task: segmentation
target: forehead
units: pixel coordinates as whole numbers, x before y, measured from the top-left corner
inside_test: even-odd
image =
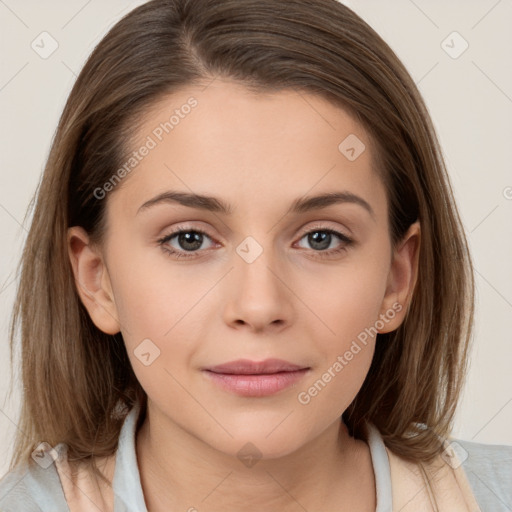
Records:
[[[122,164],[129,171],[111,198],[114,204],[135,213],[140,204],[151,197],[168,189],[222,197],[239,209],[252,206],[260,210],[279,203],[285,206],[298,197],[333,190],[345,189],[366,197],[376,211],[385,206],[384,189],[372,167],[373,154],[370,140],[362,126],[345,111],[320,96],[292,90],[256,93],[238,83],[227,80],[216,79],[208,85],[187,87],[160,100],[147,111],[130,141],[130,152]]]

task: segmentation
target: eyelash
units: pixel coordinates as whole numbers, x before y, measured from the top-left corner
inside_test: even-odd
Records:
[[[162,249],[167,255],[180,259],[187,259],[196,258],[199,251],[191,251],[188,253],[169,249],[166,245],[172,238],[183,233],[190,233],[190,232],[202,234],[211,239],[211,237],[204,231],[198,228],[189,228],[185,227],[170,233],[157,240],[157,242]],[[331,234],[337,236],[344,244],[340,248],[321,251],[312,250],[319,259],[335,256],[345,251],[354,244],[354,240],[351,238],[339,232],[329,228],[323,228],[319,226],[311,229],[303,234],[299,240],[301,240],[309,234],[319,232]]]

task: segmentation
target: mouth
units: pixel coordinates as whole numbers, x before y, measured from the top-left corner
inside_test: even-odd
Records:
[[[273,374],[283,372],[291,372],[310,368],[279,359],[269,359],[259,362],[246,359],[237,360],[207,368],[205,370],[215,373],[226,374],[249,375],[258,375]]]
[[[203,371],[208,378],[223,389],[241,396],[252,397],[260,397],[272,395],[287,388],[296,385],[312,368],[277,359],[269,359],[259,362],[243,359],[203,369]]]

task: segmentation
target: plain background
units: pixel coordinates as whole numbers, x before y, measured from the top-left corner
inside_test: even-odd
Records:
[[[454,437],[483,443],[512,444],[512,235],[512,69],[511,65],[512,35],[512,2],[508,0],[435,0],[350,0],[347,4],[368,22],[394,50],[410,72],[425,99],[438,133],[473,256],[476,271],[477,305],[474,341],[469,376],[456,418]],[[142,1],[108,0],[28,1],[0,0],[1,67],[0,76],[0,102],[2,117],[0,128],[0,227],[2,246],[0,253],[0,475],[6,471],[18,414],[17,390],[10,401],[6,400],[10,376],[8,340],[8,327],[16,286],[16,268],[30,220],[23,222],[28,203],[39,181],[60,114],[75,79],[90,52],[113,24]],[[58,42],[58,48],[48,59],[42,59],[30,46],[45,30]],[[470,45],[461,55],[453,59],[466,45]]]

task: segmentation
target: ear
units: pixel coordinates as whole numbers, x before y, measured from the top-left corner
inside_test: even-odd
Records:
[[[86,231],[77,225],[68,229],[67,240],[68,251],[74,275],[76,287],[82,302],[87,310],[93,322],[101,331],[112,335],[120,332],[120,326],[109,275],[100,250],[92,244]]]
[[[378,330],[379,333],[385,333],[390,332],[398,328],[404,320],[412,298],[415,286],[417,281],[421,234],[419,220],[411,225],[406,233],[393,252],[386,290],[381,309],[381,318],[384,314],[387,320],[383,328]]]

